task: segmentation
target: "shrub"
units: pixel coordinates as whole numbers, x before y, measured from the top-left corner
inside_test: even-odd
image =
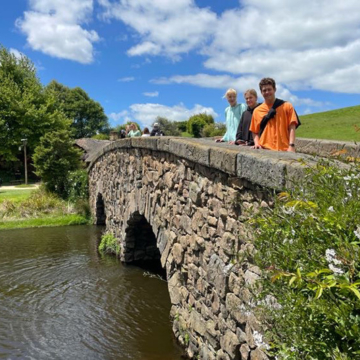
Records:
[[[339,169],[324,163],[308,171],[307,175],[297,183],[291,191],[279,194],[273,208],[265,210],[256,218],[256,233],[255,246],[258,252],[256,262],[264,269],[263,296],[276,296],[277,306],[264,307],[264,312],[269,324],[269,336],[273,346],[272,352],[280,359],[296,360],[301,359],[360,359],[360,353],[360,261],[360,173],[359,168]]]
[[[188,121],[187,124],[187,132],[191,134],[196,138],[201,137],[201,132],[204,127],[208,124],[210,124],[214,123],[214,120],[212,116],[205,113],[201,114],[199,114],[191,116]]]
[[[76,202],[78,200],[87,200],[89,195],[88,184],[88,172],[84,169],[80,169],[69,173],[66,179],[64,192],[67,199],[72,202]]]
[[[37,175],[42,178],[47,190],[57,193],[60,197],[66,197],[66,193],[65,189],[67,181],[67,177],[69,172],[79,169],[81,164],[80,161],[80,151],[73,146],[73,141],[68,130],[60,130],[47,133],[41,138],[40,145],[35,150],[33,157]]]
[[[100,253],[113,253],[119,256],[120,252],[120,245],[118,241],[114,236],[114,235],[110,233],[106,233],[102,235],[100,243],[98,247],[98,249]]]
[[[201,133],[202,137],[207,137],[222,136],[224,135],[226,131],[226,127],[224,123],[215,123],[213,124],[208,124],[204,126]]]

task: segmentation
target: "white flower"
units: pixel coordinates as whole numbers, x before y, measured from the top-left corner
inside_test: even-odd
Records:
[[[332,264],[329,264],[329,268],[332,272],[333,271],[334,274],[340,275],[344,274],[344,271],[341,269],[337,267]]]
[[[327,249],[325,253],[325,256],[328,263],[331,263],[333,259],[336,255],[335,250],[333,249]]]
[[[355,236],[360,240],[360,225],[359,227],[358,225],[357,230],[354,231]]]
[[[327,211],[334,212],[334,210],[333,206],[331,206],[327,209],[329,210]]]
[[[254,341],[257,346],[260,347],[265,347],[263,348],[268,349],[271,347],[263,341],[263,335],[256,331],[254,331],[253,334]]]
[[[291,233],[294,237],[295,233],[295,232],[292,228],[291,230]]]

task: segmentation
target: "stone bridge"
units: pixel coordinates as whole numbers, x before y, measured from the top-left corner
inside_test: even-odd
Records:
[[[261,344],[263,328],[250,309],[256,298],[255,282],[259,278],[260,270],[250,262],[254,249],[252,243],[252,232],[247,221],[262,207],[268,207],[274,191],[291,186],[292,180],[298,178],[303,172],[303,163],[299,159],[312,163],[314,159],[305,154],[280,153],[214,143],[207,140],[160,137],[126,139],[112,142],[93,156],[89,168],[90,203],[92,212],[97,224],[106,224],[106,230],[115,235],[121,246],[120,259],[125,262],[140,262],[155,261],[165,268],[172,307],[170,315],[175,336],[185,348],[189,357],[203,360],[256,359],[268,359]]]

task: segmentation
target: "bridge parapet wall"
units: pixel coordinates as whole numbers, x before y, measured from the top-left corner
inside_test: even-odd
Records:
[[[304,155],[258,151],[200,140],[186,140],[178,138],[137,138],[117,141],[102,149],[90,165],[90,202],[94,217],[99,193],[103,198],[107,230],[113,233],[119,241],[121,248],[121,260],[127,262],[150,258],[154,255],[160,257],[162,267],[166,269],[170,299],[172,304],[171,313],[174,334],[185,347],[189,357],[209,360],[214,359],[268,359],[258,339],[264,328],[252,310],[256,300],[255,282],[260,276],[260,271],[251,261],[255,250],[252,244],[252,231],[247,224],[260,207],[268,207],[272,200],[270,189],[277,190],[291,186],[291,179],[298,178],[304,169],[304,160],[309,164],[315,163],[314,158]],[[144,243],[141,247],[132,236],[138,224],[146,229],[147,224],[155,236],[158,253],[154,252],[154,246]],[[147,238],[145,229],[141,238]]]

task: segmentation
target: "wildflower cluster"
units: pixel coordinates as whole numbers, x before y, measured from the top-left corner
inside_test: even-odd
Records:
[[[266,306],[266,301],[262,302],[263,313],[269,324],[269,338],[273,348],[268,352],[278,359],[296,360],[301,359],[360,359],[360,195],[360,169],[355,167],[341,169],[322,162],[314,169],[309,169],[304,179],[299,179],[291,191],[280,193],[272,209],[264,209],[256,220],[256,237],[255,244],[258,251],[257,264],[263,268],[265,279],[262,285],[264,299],[269,296],[275,296],[278,307]]]

